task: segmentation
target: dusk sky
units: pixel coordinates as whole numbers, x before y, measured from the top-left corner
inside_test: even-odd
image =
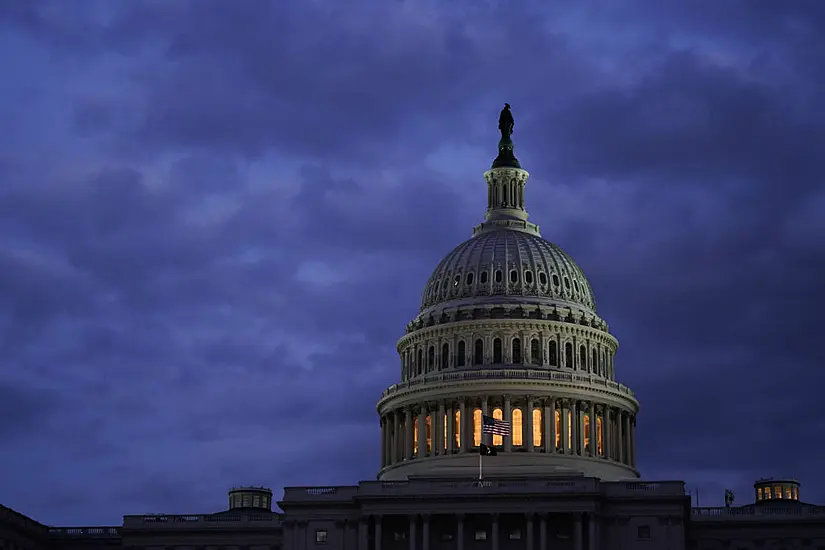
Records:
[[[738,504],[752,502],[755,478],[790,475],[802,481],[802,500],[825,504],[823,391],[825,377],[825,187],[825,1],[739,0],[711,1],[341,0],[0,0],[0,503],[51,525],[119,525],[124,514],[213,512],[227,508],[226,491],[235,484],[267,485],[280,497],[284,486],[346,484],[375,478],[380,459],[377,399],[401,374],[395,344],[420,306],[421,291],[435,265],[482,220],[487,198],[483,176],[496,154],[498,114],[505,101],[513,105],[515,153],[530,176],[525,205],[544,235],[576,259],[594,287],[598,311],[620,342],[615,375],[639,397],[638,466],[645,480],[685,480],[704,505],[722,505],[724,488],[735,490]]]

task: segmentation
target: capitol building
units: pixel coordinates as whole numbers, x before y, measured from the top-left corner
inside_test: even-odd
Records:
[[[756,480],[751,504],[710,508],[693,507],[682,480],[643,480],[637,468],[636,420],[641,408],[631,388],[621,384],[621,361],[617,361],[618,342],[598,312],[596,296],[582,269],[563,249],[543,238],[537,225],[528,219],[526,192],[529,175],[515,157],[509,106],[502,112],[500,149],[478,190],[487,194],[487,212],[469,237],[441,260],[424,286],[420,307],[397,344],[400,361],[399,380],[376,398],[380,440],[377,479],[346,486],[286,488],[278,496],[265,487],[241,487],[230,490],[227,510],[205,515],[126,515],[119,526],[52,527],[0,505],[0,550],[64,550],[128,548],[134,550],[671,550],[696,549],[825,550],[825,507],[804,504],[797,481],[785,478]],[[483,434],[482,419],[486,416],[508,423],[510,436]],[[494,456],[481,456],[480,449],[493,451]]]

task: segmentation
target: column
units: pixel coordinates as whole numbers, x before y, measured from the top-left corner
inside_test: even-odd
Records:
[[[590,423],[590,446],[589,457],[596,457],[598,438],[597,421],[596,416],[595,403],[591,401],[589,405],[588,411]]]
[[[526,409],[523,416],[524,416],[527,434],[526,432],[524,440],[525,440],[528,452],[534,452],[533,413],[534,402],[532,396],[527,396]]]
[[[573,529],[574,533],[574,550],[583,550],[582,541],[582,517],[580,513],[574,513],[574,525]]]
[[[387,434],[386,417],[380,417],[381,435],[381,467],[383,468],[387,463]]]
[[[369,550],[368,531],[368,518],[362,518],[359,522],[358,550]]]
[[[392,462],[395,463],[399,462],[402,453],[401,444],[403,440],[401,436],[401,428],[400,430],[401,420],[397,409],[393,414],[393,443]]]
[[[624,443],[623,428],[623,412],[618,409],[616,422],[617,426],[617,455],[616,459],[620,462],[624,462],[624,456],[625,456],[623,447]]]
[[[440,455],[444,454],[444,425],[445,407],[443,402],[439,402],[437,409],[437,418],[433,419],[432,432],[433,436],[432,455]]]
[[[486,396],[482,398],[482,403],[481,407],[482,411],[482,415],[486,416],[490,416],[489,409],[489,398],[490,397]],[[486,439],[488,439],[487,444],[490,445],[492,444],[492,436],[490,436]],[[486,441],[482,430],[482,433],[480,434],[482,443]]]
[[[426,456],[426,420],[427,408],[426,404],[422,404],[418,416],[418,457],[422,458]]]
[[[598,527],[597,523],[598,521],[597,517],[595,513],[590,513],[588,516],[588,550],[598,550],[600,546],[598,543]]]
[[[567,400],[563,400],[560,404],[561,428],[562,432],[560,437],[562,450],[562,454],[568,454],[569,450],[568,445],[568,432],[570,428],[568,422],[568,409],[569,403]]]
[[[499,535],[498,514],[494,513],[495,514],[491,514],[491,530],[492,546],[492,550],[499,550]]]
[[[636,467],[636,452],[635,445],[636,437],[635,439],[636,431],[636,420],[634,416],[631,420],[630,431],[630,445],[631,453],[630,452],[631,459],[631,466]]]
[[[539,544],[539,550],[547,550],[547,526],[546,515],[542,513],[540,516],[540,521]]]
[[[417,543],[416,539],[417,531],[417,523],[415,515],[410,515],[409,520],[409,538],[408,536],[409,544],[409,550],[417,550]]]
[[[543,414],[544,428],[544,445],[546,454],[555,453],[555,399],[546,399],[544,406]]]
[[[578,403],[572,399],[569,404],[570,410],[570,420],[569,418],[571,433],[571,440],[569,443],[571,454],[578,454],[578,437],[579,433],[578,412]]]
[[[413,429],[414,431],[412,416],[412,410],[410,406],[406,406],[405,409],[405,426],[404,449],[404,460],[407,460],[411,458],[413,451],[413,447],[412,447],[414,438]]]
[[[455,436],[456,432],[455,417],[455,408],[453,403],[446,409],[447,419],[447,441],[446,454],[453,454],[455,447]]]
[[[422,531],[422,550],[430,550],[430,516],[425,514],[422,518],[423,522]]]
[[[533,514],[529,513],[526,517],[526,544],[527,550],[534,550],[534,539],[533,518]]]
[[[612,458],[612,448],[611,450],[612,440],[611,430],[612,422],[612,408],[605,405],[603,415],[603,423],[604,445],[604,457],[608,460]]]
[[[585,447],[585,432],[584,425],[586,406],[586,402],[579,402],[577,405],[577,425],[579,432],[578,445],[577,443],[578,454],[581,456],[586,456]]]
[[[375,516],[374,521],[374,537],[375,541],[374,546],[374,550],[382,550],[382,520],[381,516]]]
[[[464,515],[460,513],[456,515],[456,545],[457,550],[464,550]]]
[[[467,416],[467,409],[465,400],[462,399],[459,406],[459,420],[460,424],[459,433],[460,453],[466,453],[468,448],[468,436],[467,427],[469,424]],[[470,432],[470,437],[473,435]]]
[[[504,420],[510,424],[512,429],[512,410],[511,399],[509,395],[504,395]],[[507,453],[508,452],[512,451],[512,430],[511,432],[511,437],[503,437],[504,449]]]

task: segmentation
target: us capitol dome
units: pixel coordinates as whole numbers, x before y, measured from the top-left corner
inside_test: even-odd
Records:
[[[606,480],[637,478],[635,455],[635,427],[639,404],[631,390],[615,380],[614,359],[619,344],[597,312],[594,293],[583,271],[564,250],[541,237],[538,225],[529,221],[524,197],[528,175],[513,154],[512,121],[508,106],[502,113],[500,153],[484,176],[487,190],[487,208],[483,222],[474,227],[472,237],[457,246],[440,261],[424,287],[420,309],[397,344],[401,367],[401,382],[386,389],[377,405],[382,431],[380,480],[403,480],[413,476],[477,476],[480,444],[492,445],[499,455],[484,462],[484,473],[493,476],[536,476],[552,474],[581,474]],[[482,414],[511,423],[511,437],[481,435]]]

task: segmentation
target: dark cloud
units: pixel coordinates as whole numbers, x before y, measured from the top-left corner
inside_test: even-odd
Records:
[[[823,322],[823,140],[822,3],[728,2],[689,11],[686,3],[637,0],[619,11],[607,4],[457,2],[453,7],[367,0],[339,8],[309,3],[146,2],[86,2],[82,10],[57,1],[1,3],[1,60],[13,73],[0,90],[0,121],[9,127],[0,156],[0,344],[0,412],[18,421],[3,428],[0,473],[8,504],[48,523],[118,523],[121,514],[157,511],[188,513],[221,509],[229,486],[259,482],[273,486],[348,483],[375,476],[379,442],[374,402],[400,375],[394,344],[418,309],[421,288],[439,259],[467,236],[484,213],[484,171],[495,151],[495,115],[504,100],[515,106],[517,155],[532,174],[527,204],[546,237],[562,245],[589,274],[602,313],[622,343],[616,371],[638,393],[640,463],[646,477],[684,479],[703,492],[703,504],[720,504],[721,489],[732,486],[743,496],[754,477],[791,474],[804,481],[806,500],[825,501],[825,487],[818,478],[817,408],[823,354],[810,336]]]

